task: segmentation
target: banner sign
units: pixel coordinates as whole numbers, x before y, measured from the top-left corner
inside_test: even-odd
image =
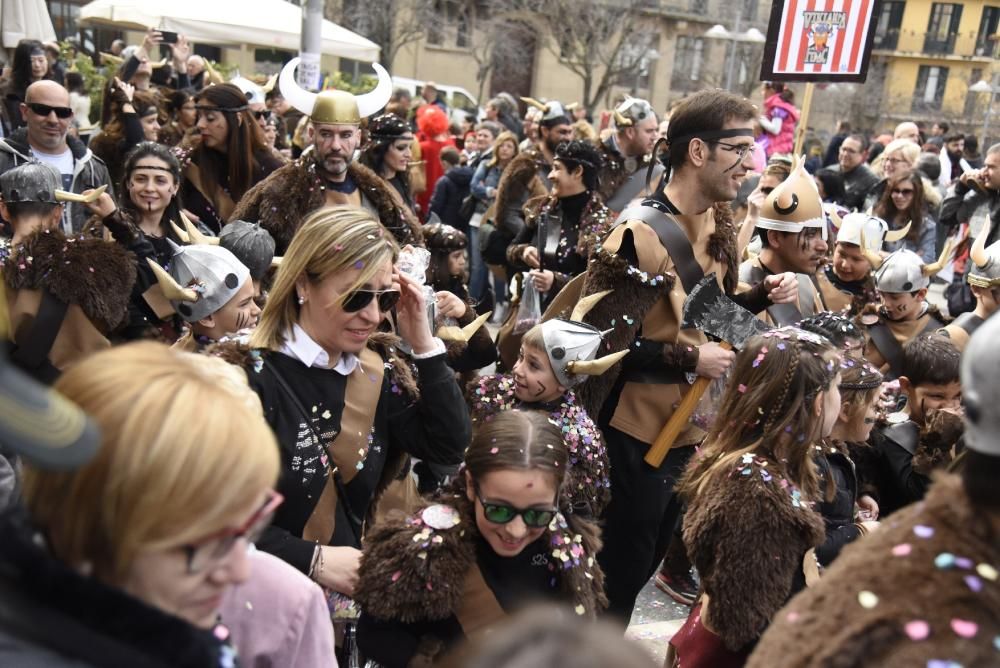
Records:
[[[881,7],[881,0],[773,0],[761,71],[761,81],[849,82],[865,82],[877,21]]]

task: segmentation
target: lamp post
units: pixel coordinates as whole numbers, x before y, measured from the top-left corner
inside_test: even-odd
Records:
[[[983,129],[983,143],[987,144],[991,112],[996,99],[997,92],[1000,92],[1000,87],[995,87],[989,82],[983,79],[969,87],[969,92],[982,93],[990,93],[984,116]]]
[[[732,49],[727,65],[725,83],[726,90],[731,90],[735,63],[737,59],[736,48],[737,43],[762,43],[766,41],[765,36],[757,29],[753,27],[741,33],[742,18],[742,12],[737,15],[733,32],[729,30],[719,23],[711,27],[704,35],[711,39],[725,40],[731,43]]]

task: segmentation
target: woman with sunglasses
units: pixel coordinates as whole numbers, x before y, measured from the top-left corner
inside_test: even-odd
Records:
[[[432,664],[462,639],[485,634],[521,607],[544,599],[565,603],[583,618],[592,618],[606,605],[602,572],[593,557],[600,546],[598,526],[568,511],[564,481],[569,459],[559,428],[540,412],[504,411],[480,427],[466,453],[464,470],[438,504],[425,507],[408,520],[389,521],[375,528],[367,537],[356,597],[363,611],[358,628],[358,645],[364,656],[390,668]]]
[[[280,444],[283,472],[279,489],[287,501],[258,545],[293,565],[330,591],[351,595],[356,585],[361,538],[376,499],[401,470],[408,453],[434,464],[457,465],[470,434],[470,421],[440,340],[432,337],[422,291],[415,282],[393,269],[399,250],[391,234],[367,210],[346,208],[322,209],[306,218],[284,255],[257,328],[250,337],[251,352],[242,358],[252,387],[261,398],[266,417]],[[378,331],[381,323],[395,306],[395,325],[402,339]]]
[[[920,171],[906,170],[896,174],[888,180],[885,190],[873,211],[873,215],[881,218],[889,224],[891,230],[900,230],[910,222],[910,231],[901,241],[885,242],[883,250],[890,252],[902,249],[910,250],[920,255],[924,263],[932,263],[937,259],[936,244],[936,223],[930,212],[930,208],[940,201],[940,197],[929,183],[926,187]]]
[[[230,218],[238,202],[248,190],[282,164],[266,146],[262,130],[248,109],[246,95],[236,86],[228,83],[204,88],[195,98],[200,143],[191,151],[179,149],[184,170],[181,196],[186,210],[216,234]]]
[[[6,510],[0,522],[0,662],[6,666],[179,666],[205,668],[233,665],[233,651],[227,645],[228,631],[219,625],[218,614],[226,590],[250,577],[248,546],[262,530],[282,498],[272,489],[279,472],[278,453],[256,397],[229,365],[200,356],[174,352],[159,344],[147,342],[109,349],[85,359],[62,375],[55,388],[85,411],[100,428],[101,442],[93,458],[75,470],[45,470],[25,464],[22,505]]]

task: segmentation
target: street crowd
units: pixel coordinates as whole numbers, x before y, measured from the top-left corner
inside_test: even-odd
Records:
[[[829,144],[795,149],[800,112],[785,84],[765,81],[760,105],[724,90],[696,91],[659,114],[648,101],[624,94],[599,115],[562,101],[497,95],[479,117],[452,109],[430,81],[412,96],[375,63],[373,90],[311,92],[296,83],[297,58],[270,79],[224,78],[182,37],[149,30],[139,46],[116,43],[106,58],[98,124],[82,76],[55,45],[22,39],[0,83],[0,330],[6,343],[0,373],[0,666],[650,666],[650,656],[622,636],[647,581],[691,611],[666,648],[666,666],[988,666],[1000,663],[1000,326],[1000,143],[979,150],[977,137],[906,121],[880,134],[841,123]],[[928,296],[941,283],[946,304]]]

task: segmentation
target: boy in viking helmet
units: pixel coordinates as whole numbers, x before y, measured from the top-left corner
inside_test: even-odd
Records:
[[[173,346],[178,349],[190,352],[198,352],[226,336],[254,328],[261,311],[254,299],[254,286],[248,269],[229,251],[217,245],[195,243],[184,247],[176,246],[169,273],[151,259],[147,260],[167,298],[178,314],[188,325],[189,329]]]
[[[930,278],[941,270],[950,256],[951,246],[947,244],[937,262],[925,265],[918,254],[908,250],[900,250],[890,254],[884,260],[876,253],[869,250],[862,232],[862,252],[875,269],[874,280],[881,299],[881,305],[872,304],[865,307],[859,319],[861,324],[867,329],[868,339],[864,356],[890,380],[900,377],[903,363],[903,345],[924,333],[930,333],[944,326],[943,317],[935,306],[926,301]]]
[[[962,314],[938,332],[952,339],[959,351],[963,351],[971,335],[997,310],[1000,303],[1000,240],[987,247],[985,242],[991,232],[988,224],[977,238],[970,251],[971,265],[967,274],[967,280],[977,304],[973,311]]]
[[[513,409],[538,410],[549,415],[550,420],[562,428],[563,439],[569,451],[571,464],[567,488],[575,512],[594,519],[600,517],[610,497],[609,463],[600,430],[577,399],[573,390],[590,376],[602,374],[626,355],[628,351],[616,352],[597,358],[605,333],[581,320],[609,291],[604,291],[580,299],[569,318],[548,320],[533,327],[522,337],[520,353],[511,373],[482,377],[468,386],[468,396],[474,429],[499,412]]]
[[[805,171],[803,160],[796,158],[790,175],[767,196],[758,214],[751,212],[745,225],[755,225],[759,232],[762,248],[758,256],[743,262],[739,269],[740,283],[754,286],[770,276],[794,271],[798,279],[799,297],[796,302],[784,304],[772,304],[761,315],[761,319],[779,326],[793,325],[804,318],[825,310],[821,297],[811,279],[825,260],[828,248],[826,237],[826,218],[815,182]]]
[[[862,236],[868,252],[878,254],[884,243],[897,241],[905,237],[910,228],[909,223],[902,230],[890,231],[888,224],[880,218],[862,213],[849,213],[841,219],[834,213],[830,216],[837,231],[832,261],[819,271],[816,276],[821,295],[826,306],[831,311],[845,313],[850,316],[857,315],[867,304],[877,301],[872,274],[872,265],[862,250]]]

